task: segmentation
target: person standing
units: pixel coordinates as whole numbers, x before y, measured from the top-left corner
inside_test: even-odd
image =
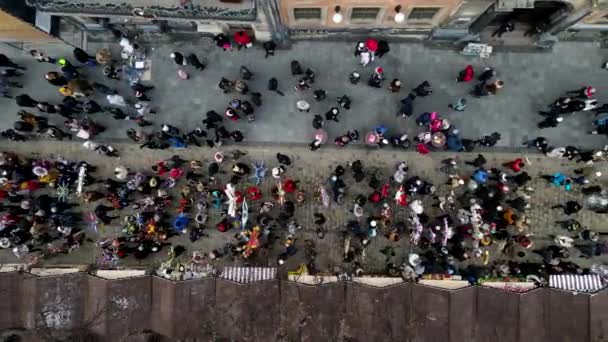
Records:
[[[398,79],[393,79],[390,84],[388,90],[392,93],[396,93],[400,91],[401,87],[401,81]]]
[[[354,53],[354,56],[357,57],[361,55],[361,53],[368,51],[368,50],[365,46],[364,42],[358,41],[360,42],[357,42]]]

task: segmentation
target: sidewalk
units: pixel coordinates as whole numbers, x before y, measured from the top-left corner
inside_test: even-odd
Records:
[[[596,87],[599,101],[608,100],[608,83],[605,70],[599,68],[604,61],[604,52],[597,43],[570,42],[557,44],[552,53],[498,53],[485,60],[464,56],[454,51],[427,48],[421,44],[394,43],[388,55],[374,63],[383,67],[387,78],[386,87],[392,78],[400,78],[404,85],[400,94],[391,94],[385,89],[370,88],[365,82],[373,70],[373,66],[362,69],[353,55],[353,43],[299,41],[289,50],[278,50],[275,57],[264,59],[262,49],[224,52],[213,46],[207,37],[194,42],[148,47],[152,65],[152,83],[157,88],[150,94],[159,111],[152,119],[156,124],[169,123],[186,130],[199,126],[206,110],[215,110],[222,114],[234,94],[223,95],[216,85],[222,77],[237,80],[240,66],[245,65],[255,73],[255,78],[249,84],[251,89],[263,93],[263,106],[256,110],[257,119],[253,124],[226,122],[227,129],[242,129],[247,142],[311,142],[313,130],[311,123],[314,114],[323,114],[336,104],[335,99],[344,94],[351,96],[353,102],[351,111],[342,110],[339,123],[330,122],[325,125],[332,138],[354,128],[363,133],[382,122],[394,133],[416,134],[417,128],[413,119],[408,121],[395,117],[401,99],[405,97],[409,89],[428,79],[435,91],[431,96],[415,100],[415,115],[427,111],[438,111],[460,129],[464,137],[474,138],[497,131],[503,134],[499,146],[518,147],[525,136],[536,136],[540,134],[535,124],[543,119],[536,112],[565,92],[589,84]],[[473,84],[458,84],[455,80],[458,73],[466,64],[472,64],[478,74],[486,66],[493,66],[506,84],[498,95],[480,99],[468,98],[468,107],[465,112],[450,112],[447,105],[470,91]],[[605,145],[606,138],[586,134],[591,129],[592,113],[584,112],[567,118],[559,127],[543,130],[542,134],[558,145],[572,144],[590,148]],[[38,99],[55,103],[61,100],[58,90],[44,81],[43,74],[54,67],[45,63],[39,64],[19,50],[3,44],[0,51],[28,67],[23,90]],[[294,59],[315,71],[317,76],[313,89],[320,88],[329,91],[325,102],[317,103],[312,98],[312,91],[296,94],[293,88],[298,80],[289,73],[289,62]],[[175,65],[169,55],[175,50],[188,54],[194,52],[207,62],[207,68],[202,72],[186,67],[192,78],[186,81],[178,79]],[[110,127],[99,139],[125,139],[125,129],[135,127],[131,122],[116,121],[106,114],[98,114],[93,117]],[[0,129],[11,126],[17,110],[12,99],[0,99],[0,104],[4,109]],[[125,95],[129,94],[125,81],[117,82],[103,79],[100,68],[84,70],[92,79],[119,89]],[[40,46],[52,56],[72,56],[71,47]],[[284,97],[266,91],[269,77],[277,77]],[[295,104],[298,99],[306,99],[313,105],[310,113],[298,113]],[[362,72],[362,83],[352,86],[348,81],[348,74],[355,70]],[[106,44],[90,43],[89,54]],[[97,97],[99,104],[106,105],[105,99]],[[117,53],[118,44],[110,47]],[[64,121],[59,117],[52,117],[57,121]]]
[[[344,206],[338,206],[333,203],[326,209],[316,203],[313,194],[318,185],[323,184],[338,163],[342,165],[360,159],[366,173],[377,171],[378,179],[385,181],[393,172],[395,165],[401,161],[406,161],[410,167],[409,176],[418,176],[435,184],[438,188],[437,194],[442,195],[447,191],[443,185],[448,177],[437,170],[441,160],[455,155],[444,153],[437,153],[425,156],[415,153],[384,150],[380,151],[352,148],[339,150],[328,148],[315,152],[299,147],[252,147],[238,147],[248,154],[239,161],[249,164],[263,159],[269,169],[278,165],[275,156],[277,152],[289,155],[293,163],[287,170],[285,177],[299,181],[299,188],[306,192],[306,203],[296,208],[296,220],[304,228],[297,233],[298,254],[289,259],[285,269],[295,269],[304,259],[304,240],[309,239],[315,242],[317,254],[317,264],[320,269],[331,272],[342,267],[343,240],[341,233],[347,221],[355,218],[350,211],[352,201],[357,194],[369,195],[368,179],[360,183],[354,183],[350,169],[346,171],[347,197]],[[61,156],[68,159],[83,159],[98,167],[95,177],[100,180],[111,176],[116,165],[124,165],[135,171],[146,170],[157,161],[177,154],[187,160],[195,159],[202,161],[205,170],[215,151],[197,148],[175,151],[162,151],[142,150],[131,144],[115,145],[122,158],[108,158],[88,153],[77,143],[34,142],[25,144],[5,143],[1,149],[35,157],[48,156]],[[525,169],[534,178],[529,184],[536,190],[530,202],[532,207],[526,212],[530,220],[530,231],[537,250],[552,242],[550,236],[556,234],[571,235],[553,222],[564,218],[560,211],[548,209],[553,205],[573,198],[583,204],[583,199],[579,191],[566,192],[548,184],[535,176],[557,172],[571,173],[574,163],[548,159],[539,155],[529,155],[532,165]],[[392,261],[400,264],[411,250],[418,251],[410,246],[408,237],[404,236],[399,242],[390,242],[380,232],[367,249],[363,267],[366,273],[383,272],[385,257],[380,251],[386,246],[394,247],[396,254]],[[208,252],[232,240],[234,230],[224,233],[218,232],[214,226],[218,222],[217,211],[211,209],[207,232],[209,236],[192,244],[185,236],[170,238],[173,244],[186,246],[186,255],[196,250]],[[72,254],[58,256],[47,260],[45,264],[95,264],[99,250],[91,243],[87,243]],[[591,230],[608,233],[608,227],[605,223],[606,217],[583,209],[574,217]],[[148,267],[166,259],[165,250],[157,255],[138,262],[131,257],[121,261],[118,266],[133,266]],[[245,264],[275,265],[276,256],[283,250],[278,241],[269,255],[262,253]],[[523,155],[508,153],[484,153],[488,162],[487,167],[498,166]],[[316,212],[324,213],[328,220],[326,224],[327,234],[323,240],[316,236],[312,215]],[[110,226],[101,227],[99,237],[88,230],[86,234],[95,240],[101,237],[111,237],[121,233],[118,219]],[[608,262],[606,255],[593,260],[578,259],[579,253],[571,249],[571,260],[586,268],[593,262]],[[392,197],[388,200],[394,210],[393,222],[404,221],[407,213],[403,207],[395,207]],[[269,175],[260,187],[266,199],[276,181]],[[223,173],[219,177],[218,184],[223,184],[230,175],[231,160],[222,164]],[[17,262],[10,251],[2,250],[0,254],[0,264]],[[425,211],[432,217],[439,214],[436,208],[431,208],[431,197],[425,196]],[[223,257],[216,266],[243,264],[243,259],[231,261]],[[249,203],[250,219],[254,219],[261,203]],[[491,255],[490,263],[506,257],[497,255],[495,244],[490,247]],[[461,153],[455,156],[462,161],[475,159],[476,154]],[[528,252],[525,260],[540,261],[540,256]],[[461,175],[469,175],[474,168],[462,165]],[[365,216],[377,213],[368,203]],[[243,191],[250,183],[245,181],[236,188]],[[282,242],[288,232],[277,231]],[[608,174],[605,165],[599,165],[604,175]],[[223,149],[227,156],[234,148],[227,148]],[[119,214],[123,217],[129,210],[125,210]],[[472,263],[480,263],[480,259],[473,259]],[[605,178],[600,185],[607,186]],[[169,210],[171,217],[175,214],[174,210]],[[84,206],[83,213],[91,209]]]

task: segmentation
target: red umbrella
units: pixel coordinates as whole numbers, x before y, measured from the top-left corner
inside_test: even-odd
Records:
[[[375,52],[378,48],[378,41],[372,38],[370,38],[365,41],[365,46],[371,51]]]

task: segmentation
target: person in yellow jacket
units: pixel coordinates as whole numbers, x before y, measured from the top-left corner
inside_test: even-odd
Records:
[[[64,86],[59,88],[59,92],[62,93],[60,94],[66,97],[72,96],[74,95],[74,91],[68,86]]]

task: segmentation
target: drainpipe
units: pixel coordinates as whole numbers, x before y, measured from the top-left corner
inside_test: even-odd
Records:
[[[593,5],[591,1],[588,1],[586,5],[578,10],[574,12],[566,13],[555,21],[553,25],[547,29],[546,34],[550,35],[554,35],[559,33],[564,30],[573,25],[592,12],[592,7]]]
[[[277,45],[288,45],[289,36],[288,31],[281,21],[279,8],[276,0],[256,0],[256,6],[263,11],[266,18],[271,31],[272,37]]]

